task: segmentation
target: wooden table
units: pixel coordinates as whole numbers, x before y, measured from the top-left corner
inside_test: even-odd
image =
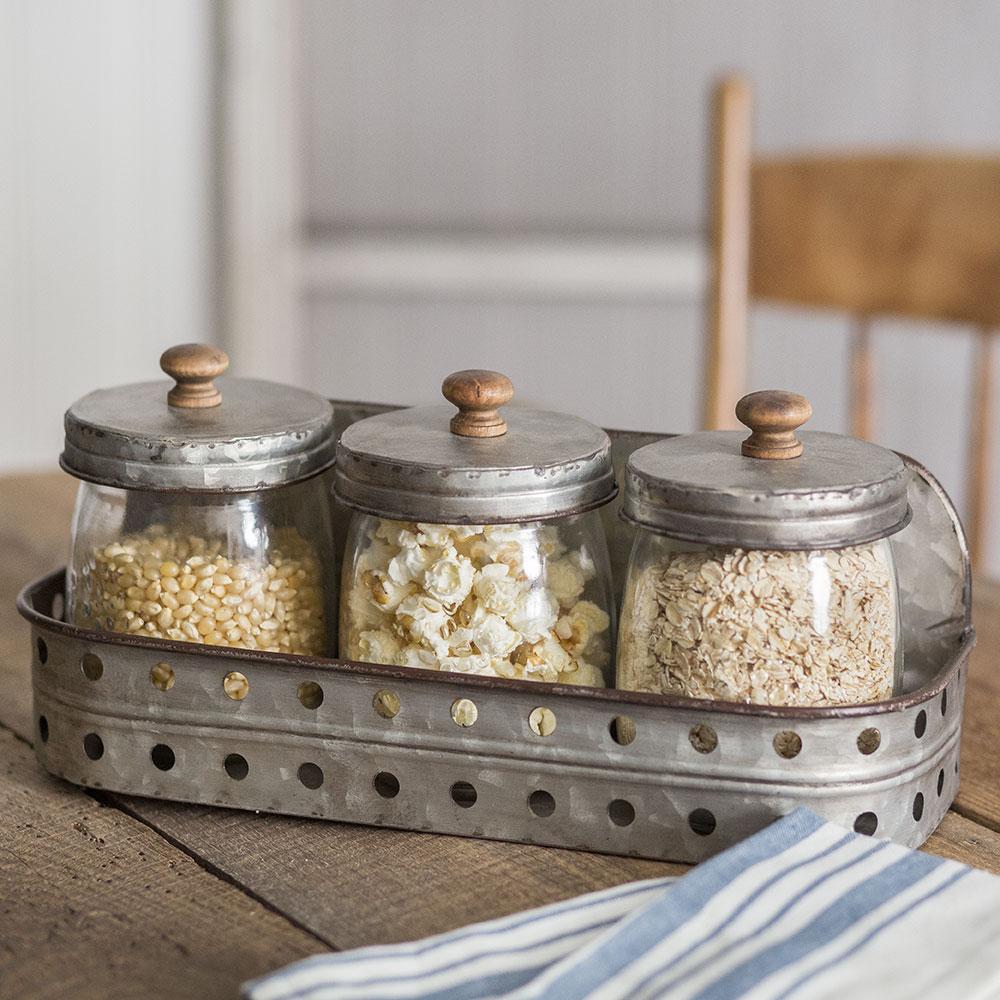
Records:
[[[191,806],[82,790],[46,775],[32,755],[28,628],[14,610],[14,596],[26,581],[65,562],[75,482],[58,473],[0,479],[0,932],[0,997],[235,997],[239,982],[315,952],[410,939],[634,879],[684,871],[679,865]],[[969,672],[960,792],[954,807],[925,850],[1000,873],[1000,791],[996,759],[1000,708],[1000,586],[983,582],[977,588],[975,618],[980,637]]]

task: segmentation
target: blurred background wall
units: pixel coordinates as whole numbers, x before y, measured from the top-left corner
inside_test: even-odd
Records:
[[[673,0],[231,0],[93,0],[1,0],[0,7],[0,322],[3,332],[0,470],[52,467],[61,445],[61,410],[93,386],[156,376],[157,354],[172,341],[210,340],[228,347],[236,371],[293,380],[337,397],[406,402],[432,399],[445,372],[469,366],[501,368],[513,377],[520,397],[575,411],[605,425],[681,431],[696,427],[702,385],[709,87],[718,74],[740,69],[756,87],[756,147],[763,152],[897,146],[1000,149],[1000,6],[990,0],[800,0]],[[876,324],[877,440],[922,458],[962,503],[971,337],[961,328],[922,326],[915,333],[896,321]],[[813,399],[816,428],[847,429],[847,322],[838,315],[768,308],[754,310],[750,387],[792,387]],[[992,531],[988,569],[1000,573],[1000,532]]]
[[[61,0],[0,0],[0,329],[3,339],[3,363],[0,367],[0,470],[52,467],[60,451],[61,413],[72,399],[94,387],[147,375],[163,343],[212,336],[213,276],[211,9],[203,0],[100,0],[90,3]]]

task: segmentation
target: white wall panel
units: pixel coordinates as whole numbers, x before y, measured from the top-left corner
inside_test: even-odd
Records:
[[[708,85],[716,75],[735,68],[747,72],[757,88],[757,138],[761,149],[780,150],[816,146],[938,143],[1000,147],[1000,59],[1000,4],[988,0],[543,0],[306,0],[306,201],[313,224],[469,226],[695,231],[703,224]]]
[[[442,377],[455,369],[482,367],[502,370],[513,378],[518,399],[574,412],[609,427],[690,431],[695,427],[700,367],[700,346],[696,333],[701,321],[701,308],[695,303],[630,305],[626,304],[397,299],[391,300],[340,297],[314,299],[307,310],[316,363],[312,376],[313,387],[338,397],[415,404],[439,399]]]
[[[206,338],[211,318],[210,121],[210,12],[208,0],[101,0],[82,4],[45,0],[8,0],[0,5],[0,334],[4,348],[0,376],[0,468],[54,467],[62,444],[62,412],[73,399],[94,387],[156,376],[159,352],[173,342]]]

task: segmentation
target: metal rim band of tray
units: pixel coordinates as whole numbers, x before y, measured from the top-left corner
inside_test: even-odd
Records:
[[[973,643],[968,555],[959,519],[936,481],[908,458],[913,522],[893,540],[901,582],[906,660],[904,694],[883,703],[822,708],[767,707],[459,675],[310,657],[253,652],[93,632],[60,622],[52,610],[63,598],[63,573],[56,572],[24,589],[17,604],[31,625],[36,754],[48,771],[80,785],[152,797],[400,828],[680,861],[699,861],[749,835],[800,804],[845,826],[917,847],[939,823],[956,794],[966,666]],[[619,583],[631,530],[609,508],[607,526]],[[652,435],[613,434],[618,470],[631,451]],[[235,701],[224,692],[224,678],[234,671],[246,678],[247,696]],[[343,419],[371,410],[355,404],[338,408]]]

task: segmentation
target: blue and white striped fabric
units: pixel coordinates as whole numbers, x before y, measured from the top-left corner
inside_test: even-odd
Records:
[[[471,1000],[475,998],[671,998],[697,1000],[872,997],[878,1000],[979,1000],[1000,997],[1000,879],[955,863],[846,831],[801,809],[679,878],[634,883],[404,945],[379,946],[306,960],[244,986],[246,1000]]]

